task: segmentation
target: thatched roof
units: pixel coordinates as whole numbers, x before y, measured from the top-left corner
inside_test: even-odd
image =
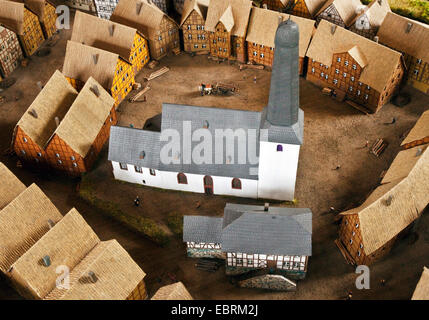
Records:
[[[356,45],[364,54],[368,63],[363,70],[358,80],[370,86],[379,92],[382,92],[384,88],[388,83],[396,70],[397,65],[401,60],[401,55],[400,53],[375,42],[358,35],[341,27],[337,26],[333,35],[331,31],[333,24],[322,19],[314,35],[307,52],[308,57],[326,65],[331,66],[332,61],[332,57],[334,53],[346,52]]]
[[[2,162],[0,162],[0,176],[2,179],[0,186],[0,211],[13,200],[22,192],[26,189],[26,187]]]
[[[4,25],[7,28],[20,35],[24,34],[23,33],[24,13],[25,7],[23,3],[19,3],[11,1],[0,0],[0,24]]]
[[[413,20],[407,18],[391,12],[388,12],[377,34],[380,42],[399,51],[406,53],[418,59],[421,59],[426,62],[429,62],[429,52],[427,44],[429,43],[429,25]],[[408,31],[408,26],[412,26]]]
[[[412,300],[429,300],[429,269],[426,267],[424,267],[423,272],[414,292],[412,298]]]
[[[364,15],[366,15],[370,23],[371,27],[376,27],[376,28],[380,27],[382,23],[388,12],[391,12],[390,6],[387,0],[373,0],[364,10],[361,14],[356,15],[356,17],[350,22],[348,26],[350,26],[354,24],[358,19]]]
[[[11,277],[23,286],[37,299],[42,299],[56,287],[56,280],[58,277],[56,270],[58,266],[67,266],[71,270],[79,264],[86,256],[100,241],[98,237],[77,211],[73,209],[65,216],[51,229],[45,234],[27,251],[12,265]],[[46,266],[41,259],[48,256],[50,259],[50,265]]]
[[[409,143],[429,137],[429,110],[426,110],[420,117],[405,139],[402,141],[401,146],[402,146]]]
[[[117,23],[78,11],[76,11],[71,39],[71,41],[78,42],[86,45],[118,54],[125,60],[129,61],[135,36],[137,29],[133,28]],[[91,33],[87,31],[91,29]]]
[[[85,82],[91,77],[92,77],[103,86],[106,90],[110,90],[112,86],[116,68],[118,62],[119,56],[118,54],[96,48],[78,43],[79,42],[68,41],[67,44],[65,57],[62,71],[65,76]]]
[[[72,149],[83,157],[86,156],[103,126],[114,104],[114,100],[107,91],[103,89],[99,83],[91,77],[87,81],[62,121],[54,133],[56,134],[72,148]],[[98,91],[99,97],[94,93],[93,90]]]
[[[45,234],[49,231],[49,226],[48,221],[50,220],[55,224],[63,217],[58,210],[37,185],[33,184],[23,191],[8,205],[0,211],[0,242],[1,246],[0,255],[0,270],[6,273],[14,262],[29,249]]]
[[[180,26],[184,25],[183,24],[189,16],[194,10],[205,20],[206,18],[208,7],[206,4],[202,3],[204,1],[198,0],[185,0],[184,5]]]
[[[253,7],[252,9],[246,41],[270,47],[275,47],[275,36],[279,22],[279,16],[284,21],[290,18],[293,21],[298,24],[299,30],[299,56],[304,57],[310,42],[313,32],[315,29],[315,21],[313,20],[303,18],[274,11]]]
[[[70,290],[55,288],[50,294],[45,297],[46,300],[125,300],[143,279],[146,275],[143,271],[133,260],[120,244],[115,240],[110,240],[98,244],[70,273]],[[89,274],[91,271],[98,280],[95,282],[90,281]]]
[[[211,1],[209,5],[207,15],[205,27],[206,31],[214,32],[216,26],[225,12],[229,6],[231,6],[234,23],[231,32],[232,35],[241,37],[245,37],[248,25],[252,2],[248,0],[217,0],[215,1]]]
[[[42,148],[46,148],[46,145],[56,128],[55,116],[62,120],[76,98],[78,93],[70,84],[64,76],[57,70],[52,76],[21,118],[17,124],[33,141],[35,143]],[[37,114],[37,119],[30,113],[33,109]]]
[[[420,156],[406,178],[396,180],[383,184],[377,188],[373,192],[361,206],[342,213],[342,215],[357,214],[359,218],[363,244],[366,255],[371,254],[395,237],[415,220],[419,217],[420,214],[427,205],[429,201],[429,152],[427,148],[426,151]],[[414,153],[418,147],[414,148]]]
[[[184,286],[182,282],[176,282],[176,283],[169,285],[164,286],[159,289],[151,299],[152,300],[193,300],[193,298],[187,290],[185,286]]]
[[[328,0],[319,10],[316,14],[316,16],[322,13],[326,9],[330,6],[333,5],[341,18],[344,21],[345,25],[349,25],[351,21],[355,18],[357,9],[362,6],[362,3],[358,0]]]

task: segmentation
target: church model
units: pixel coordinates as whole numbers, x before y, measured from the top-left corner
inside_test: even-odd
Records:
[[[261,112],[253,112],[228,109],[200,107],[184,105],[164,104],[161,120],[161,128],[159,132],[114,126],[111,129],[108,158],[112,162],[114,177],[119,180],[161,188],[202,193],[282,200],[293,200],[300,147],[303,140],[303,127],[304,113],[299,108],[299,97],[298,54],[299,32],[297,24],[290,20],[281,23],[276,31],[275,44],[276,48],[272,73],[268,106]],[[222,140],[217,139],[220,131],[223,135]],[[201,160],[201,150],[204,154]]]

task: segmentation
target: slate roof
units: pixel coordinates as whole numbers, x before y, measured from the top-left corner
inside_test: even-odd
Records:
[[[300,145],[303,143],[304,131],[304,113],[302,109],[299,109],[298,114],[298,121],[291,126],[279,126],[271,124],[269,121],[264,121],[261,129],[264,129],[268,131],[261,131],[260,140],[262,141],[275,142],[279,143]]]
[[[222,228],[222,224],[223,218],[210,217],[200,216],[184,216],[183,233],[183,241],[188,242],[221,243]]]

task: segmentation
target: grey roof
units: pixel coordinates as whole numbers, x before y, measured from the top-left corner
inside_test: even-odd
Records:
[[[210,217],[202,216],[184,216],[183,229],[183,242],[192,242],[215,243],[221,243],[222,223],[223,218]]]
[[[291,144],[300,145],[303,143],[304,129],[304,114],[303,110],[299,109],[298,116],[298,121],[291,126],[277,126],[272,124],[267,120],[263,122],[262,129],[266,129],[268,134],[264,134],[264,131],[262,130],[260,140],[263,141],[274,142],[286,144]]]
[[[168,129],[174,129],[183,137],[184,129],[184,122],[190,122],[190,127],[192,133],[199,129],[210,133],[213,138],[211,142],[212,154],[210,155],[211,163],[196,164],[193,158],[186,162],[187,157],[201,141],[194,141],[190,144],[183,144],[182,140],[177,146],[182,151],[177,156],[177,160],[178,164],[170,163],[160,163],[160,170],[177,172],[181,172],[205,175],[209,175],[250,179],[254,180],[258,179],[257,171],[258,165],[250,163],[248,154],[253,154],[259,157],[259,136],[261,121],[261,113],[257,112],[207,107],[201,107],[185,105],[167,104],[163,104],[161,133]],[[245,134],[244,137],[238,135],[235,139],[235,147],[225,139],[215,139],[217,133],[222,132],[219,130],[231,130],[238,133],[237,129],[242,129]],[[239,155],[244,155],[240,151],[240,144],[246,148],[246,156],[243,163],[238,163]],[[215,156],[220,154],[217,150],[223,150],[223,161],[219,164],[215,163]],[[233,147],[234,153],[233,158],[227,160],[227,145]],[[249,132],[253,132],[256,143],[249,143]],[[161,148],[171,142],[168,141],[161,141]],[[203,128],[205,124],[208,124],[208,128]]]
[[[108,160],[143,167],[155,169],[159,168],[160,138],[160,133],[151,131],[137,129],[128,127],[112,126],[110,132]],[[144,152],[144,158],[141,160],[142,152]]]

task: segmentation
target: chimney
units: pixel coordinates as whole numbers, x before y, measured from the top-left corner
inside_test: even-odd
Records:
[[[269,203],[265,203],[264,206],[264,212],[268,212],[269,210]]]
[[[51,260],[49,256],[50,255],[47,255],[42,258],[42,262],[45,267],[49,267],[51,264]]]
[[[268,9],[268,8],[266,3],[263,4],[263,9]]]
[[[49,229],[52,229],[55,225],[54,221],[53,221],[50,219],[48,219],[48,223]]]
[[[38,117],[38,115],[35,109],[34,108],[30,110],[29,113],[30,115],[37,119]]]
[[[94,272],[90,271],[88,272],[88,276],[90,280],[92,283],[96,283],[98,281],[98,277],[96,276]]]
[[[407,23],[406,31],[404,32],[409,33],[410,32],[412,27],[412,23],[410,22]]]
[[[114,25],[109,25],[109,32],[110,36],[113,36],[114,32]]]
[[[140,2],[138,3],[136,3],[136,14],[139,15],[142,7],[142,3]]]
[[[94,85],[90,87],[90,89],[96,96],[97,97],[101,96],[100,95],[100,92],[98,86],[96,85]]]
[[[299,29],[296,23],[289,19],[281,23],[277,29],[275,39],[275,45],[274,60],[272,70],[269,99],[267,110],[267,121],[273,125],[282,126],[290,126],[298,122],[299,101]]]
[[[379,37],[378,36],[374,36],[374,41],[377,43],[379,43]]]
[[[60,121],[58,117],[55,117],[56,128],[57,127],[60,125]]]
[[[278,18],[278,25],[280,25],[282,23],[283,19],[281,15],[279,15]],[[289,18],[290,20],[290,15]]]
[[[337,27],[337,25],[331,25],[331,34],[334,35]]]
[[[94,64],[96,65],[98,62],[99,55],[97,54],[93,54],[92,57]]]

